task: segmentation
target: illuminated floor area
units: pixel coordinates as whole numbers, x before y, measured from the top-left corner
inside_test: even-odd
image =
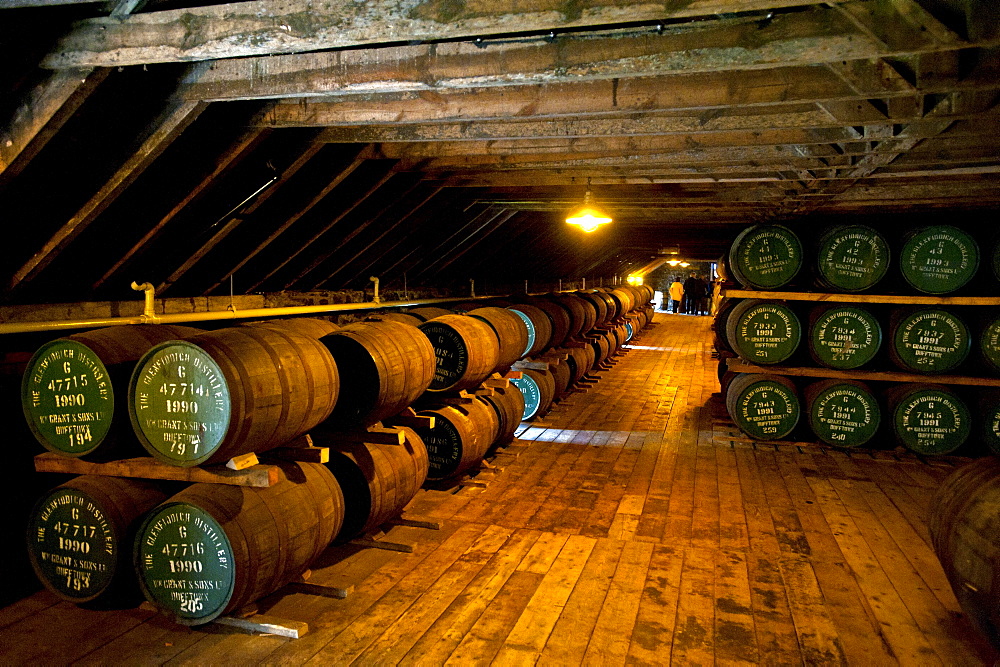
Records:
[[[240,634],[217,625],[182,629],[148,611],[97,612],[81,610],[40,593],[0,611],[0,653],[5,663],[147,663],[422,664],[460,663],[633,664],[989,664],[997,658],[975,634],[961,613],[929,545],[925,519],[932,492],[960,460],[926,461],[889,451],[845,454],[817,447],[755,445],[736,435],[724,414],[710,352],[709,318],[659,314],[653,327],[593,386],[568,398],[493,460],[494,467],[456,491],[423,491],[407,510],[410,517],[442,521],[442,530],[397,526],[384,538],[415,546],[410,554],[350,546],[329,549],[310,582],[354,588],[344,601],[286,592],[261,603],[263,614],[308,622],[311,631],[299,640]]]

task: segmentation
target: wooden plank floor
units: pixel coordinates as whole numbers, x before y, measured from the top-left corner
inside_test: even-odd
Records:
[[[412,517],[443,520],[442,530],[395,526],[386,538],[415,546],[411,554],[344,546],[330,549],[313,571],[312,583],[355,587],[345,601],[282,591],[261,603],[262,613],[307,622],[311,631],[300,640],[245,635],[216,625],[183,629],[146,610],[85,611],[40,593],[0,610],[0,662],[7,664],[490,664],[718,664],[983,665],[997,660],[961,612],[928,543],[926,516],[934,490],[960,460],[925,460],[892,451],[845,453],[813,446],[755,444],[739,436],[725,417],[710,353],[709,318],[658,314],[655,323],[596,385],[565,400],[496,457],[493,468],[456,491],[422,491],[407,510]]]

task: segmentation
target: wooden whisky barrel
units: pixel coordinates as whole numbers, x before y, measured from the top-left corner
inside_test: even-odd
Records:
[[[789,435],[799,422],[801,414],[801,405],[796,387],[789,379],[783,376],[756,374],[740,374],[730,380],[726,390],[727,411],[735,424],[740,430],[751,438],[763,440],[774,440],[781,439]]]
[[[570,332],[570,317],[566,310],[553,302],[543,298],[533,297],[527,300],[527,303],[541,310],[548,316],[551,326],[551,335],[548,346],[551,347],[558,347],[564,344]]]
[[[435,427],[431,429],[418,428],[417,432],[426,445],[429,459],[428,479],[443,479],[456,476],[478,464],[497,437],[499,423],[495,411],[479,398],[474,398],[470,403],[459,405],[445,405],[421,411],[420,415],[435,416]]]
[[[316,318],[285,318],[246,323],[240,326],[260,327],[288,331],[315,338],[320,338],[339,329],[337,325],[327,320]]]
[[[222,462],[238,454],[263,451],[283,444],[315,427],[329,416],[338,398],[339,380],[336,363],[325,345],[319,340],[296,333],[256,327],[234,327],[200,334],[185,341],[168,341],[149,350],[137,364],[129,386],[129,414],[136,434],[147,451],[159,460],[179,467]]]
[[[805,388],[804,395],[809,417],[809,424],[813,432],[820,440],[829,444],[844,447],[858,447],[864,445],[874,437],[880,426],[881,415],[877,399],[869,387],[861,382],[850,380],[828,379],[812,383]]]
[[[329,350],[340,372],[341,389],[336,403],[325,425],[338,430],[372,424],[400,412],[428,389],[436,369],[434,349],[427,337],[417,328],[392,320],[352,323],[321,339],[321,343]]]
[[[522,318],[508,309],[496,307],[486,307],[470,310],[467,315],[481,320],[490,326],[497,339],[499,350],[498,361],[492,372],[506,372],[514,362],[523,357],[528,347],[528,329]]]
[[[815,264],[817,280],[823,290],[841,292],[861,292],[872,288],[884,278],[889,268],[890,258],[889,244],[881,233],[870,227],[862,225],[835,225],[826,230],[818,240]]]
[[[810,311],[809,348],[810,355],[815,362],[825,367],[843,370],[858,368],[870,362],[877,355],[882,343],[882,330],[879,321],[869,309],[855,304],[819,305]]]
[[[594,362],[593,350],[589,345],[584,347],[578,347],[568,348],[563,351],[567,354],[566,362],[569,367],[570,373],[570,386],[579,383],[592,367]]]
[[[135,606],[142,598],[132,565],[132,545],[139,519],[147,512],[164,501],[167,497],[160,487],[147,481],[107,476],[85,475],[73,479],[51,490],[38,501],[29,518],[27,540],[30,561],[41,583],[51,592],[61,599],[76,603],[92,602],[108,606]]]
[[[549,366],[555,383],[555,399],[560,400],[566,395],[572,387],[573,381],[573,371],[567,359],[563,359]]]
[[[785,302],[753,299],[747,299],[734,307],[727,319],[727,339],[731,348],[741,357],[753,363],[764,364],[778,364],[790,358],[797,350],[802,338],[802,326],[795,312]]]
[[[929,455],[950,453],[965,443],[972,431],[970,410],[960,396],[948,387],[932,384],[906,384],[893,387],[889,392],[889,412],[896,438],[902,445],[919,454]]]
[[[497,415],[498,421],[498,434],[492,445],[494,446],[505,445],[513,441],[515,433],[522,420],[526,405],[525,397],[520,390],[514,386],[504,388],[500,387],[494,389],[494,394],[490,396],[483,396],[482,399],[493,408]]]
[[[918,228],[908,233],[900,253],[900,270],[907,283],[917,291],[929,294],[946,294],[964,287],[975,275],[979,267],[979,248],[975,239],[965,231],[949,225],[937,225]]]
[[[615,315],[613,319],[619,319],[632,310],[635,305],[635,301],[634,296],[631,291],[627,290],[623,287],[618,287],[607,293],[617,302],[617,307]]]
[[[1000,316],[995,316],[990,318],[980,327],[979,338],[979,350],[982,357],[986,362],[988,369],[994,374],[1000,373]]]
[[[515,304],[507,307],[524,322],[528,331],[528,341],[527,348],[523,354],[525,356],[538,353],[548,347],[552,336],[552,321],[544,311],[530,304]]]
[[[522,378],[511,380],[512,384],[521,392],[525,405],[521,420],[526,421],[538,415],[544,415],[549,409],[555,397],[555,381],[551,372],[525,369],[522,373]]]
[[[406,436],[402,446],[365,443],[339,444],[330,449],[330,461],[325,465],[335,476],[344,496],[344,520],[335,540],[341,542],[371,531],[401,514],[404,508],[415,496],[428,476],[429,465],[427,449],[419,435],[411,428],[401,427]],[[321,436],[314,441],[321,446],[325,444]]]
[[[979,433],[981,438],[993,454],[1000,456],[1000,390],[992,389],[978,393],[978,404]]]
[[[197,328],[168,325],[135,325],[111,327],[81,333],[51,341],[41,346],[28,362],[21,384],[22,407],[29,427],[40,444],[50,451],[69,457],[91,456],[105,459],[138,455],[143,451],[135,440],[127,416],[128,381],[137,361],[151,348],[168,340],[184,338],[201,333]]]
[[[930,504],[929,529],[934,549],[962,609],[996,649],[1000,651],[1000,538],[1000,458],[984,458],[969,464],[952,473],[937,490]]]
[[[738,234],[730,246],[729,257],[729,265],[734,279],[747,287],[764,290],[777,288],[788,284],[797,276],[804,264],[802,244],[797,235],[789,228],[779,224],[761,224],[748,227]]]
[[[937,307],[895,310],[890,318],[890,358],[896,365],[905,370],[924,373],[941,373],[953,370],[965,361],[971,349],[969,330],[963,319],[954,312]]]
[[[589,341],[594,352],[594,362],[592,368],[595,368],[607,360],[611,355],[614,344],[613,335],[607,331],[600,331]]]
[[[580,298],[588,302],[594,310],[595,316],[595,320],[593,326],[601,326],[607,323],[610,319],[608,309],[608,305],[606,301],[598,295],[597,291],[580,291],[575,294]]]
[[[574,296],[563,294],[551,294],[548,299],[566,312],[569,319],[569,324],[566,341],[569,341],[577,338],[583,333],[588,317],[587,309],[582,302],[582,300]],[[590,315],[593,316],[593,310],[591,309]]]
[[[344,517],[344,497],[332,473],[320,463],[281,463],[278,483],[266,488],[213,484],[193,484],[147,514],[138,531],[135,549],[135,565],[143,593],[149,601],[183,625],[200,625],[271,593],[300,576],[325,549],[339,531]]]
[[[436,362],[435,370],[428,391],[457,391],[477,386],[497,368],[500,352],[498,340],[490,326],[482,320],[465,315],[448,314],[423,323],[418,328],[429,340],[434,350]]]

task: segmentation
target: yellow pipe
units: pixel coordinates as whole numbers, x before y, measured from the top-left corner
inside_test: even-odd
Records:
[[[129,317],[103,318],[12,323],[0,323],[0,334],[9,334],[48,331],[56,331],[111,326],[149,323],[153,321],[163,324],[276,317],[294,315],[375,310],[385,308],[399,308],[459,301],[469,301],[469,297],[449,297],[375,303],[369,302],[253,309],[240,311],[234,310],[154,315],[154,319],[149,319],[146,314]],[[473,297],[477,300],[496,298],[491,296]]]

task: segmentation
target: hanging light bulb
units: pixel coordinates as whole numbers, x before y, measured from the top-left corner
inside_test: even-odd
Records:
[[[573,210],[566,219],[566,223],[577,225],[585,232],[592,232],[597,229],[600,225],[612,222],[612,218],[608,217],[604,212],[600,211],[597,207],[590,189],[590,178],[588,178],[587,189],[585,193],[583,204],[580,208]]]

